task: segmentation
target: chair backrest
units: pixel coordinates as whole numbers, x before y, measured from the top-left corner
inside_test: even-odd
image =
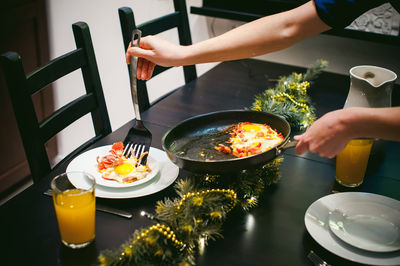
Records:
[[[29,74],[24,73],[21,57],[15,52],[4,53],[0,58],[14,111],[33,180],[37,182],[51,171],[51,167],[44,144],[59,132],[86,114],[91,113],[95,133],[94,137],[83,144],[63,159],[60,163],[71,158],[90,145],[95,141],[110,133],[111,127],[102,88],[88,25],[82,21],[72,25],[77,49],[72,51],[53,60]],[[85,94],[63,106],[42,121],[38,121],[31,96],[51,83],[77,69],[81,69],[86,90]]]
[[[192,44],[189,24],[185,0],[174,0],[174,4],[175,12],[154,19],[136,26],[133,12],[131,8],[125,7],[119,8],[119,15],[125,51],[127,49],[131,40],[133,30],[137,28],[142,31],[142,36],[151,35],[155,35],[174,28],[177,28],[179,36],[179,41],[181,45],[188,45]],[[138,80],[137,86],[138,88],[138,94],[139,108],[141,112],[147,109],[151,106],[149,100],[146,83],[146,81]],[[197,78],[196,69],[194,65],[183,67],[185,82],[185,84]],[[170,68],[156,66],[152,75],[155,76]],[[173,92],[170,92],[151,104],[154,104],[167,96]]]

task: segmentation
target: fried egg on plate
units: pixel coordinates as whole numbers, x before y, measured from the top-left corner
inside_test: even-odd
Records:
[[[105,169],[102,174],[104,179],[110,180],[114,180],[120,183],[128,183],[136,181],[145,178],[150,170],[148,166],[141,165],[137,165],[137,157],[132,157],[130,158],[123,158],[123,163],[112,168]]]

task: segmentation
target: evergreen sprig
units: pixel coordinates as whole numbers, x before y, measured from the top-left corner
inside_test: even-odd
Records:
[[[252,106],[253,111],[254,110],[269,112],[281,115],[286,118],[286,119],[294,130],[304,130],[312,124],[315,120],[315,109],[307,92],[312,83],[321,73],[327,66],[327,61],[323,60],[317,60],[312,67],[307,70],[304,74],[294,72],[288,76],[280,77],[274,88],[269,88],[260,94],[256,96]]]

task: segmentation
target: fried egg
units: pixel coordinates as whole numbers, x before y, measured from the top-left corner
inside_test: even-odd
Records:
[[[227,153],[231,153],[236,157],[243,157],[261,153],[266,151],[276,146],[284,140],[282,134],[271,128],[269,125],[256,123],[246,122],[235,124],[231,133],[231,136],[228,141],[229,147],[222,144],[215,148],[216,150],[221,151]]]
[[[122,155],[124,147],[121,141],[113,145],[111,150],[109,152],[111,153],[106,155],[101,158],[97,158],[98,167],[98,171],[102,173],[102,177],[107,180],[114,180],[120,183],[130,183],[145,178],[151,170],[146,163],[146,165],[142,165],[139,163],[143,157],[147,154],[147,152],[142,154],[141,159],[134,156],[127,158]]]
[[[108,180],[114,180],[120,183],[128,183],[142,179],[146,177],[149,170],[147,166],[141,165],[137,165],[137,161],[136,157],[132,158],[123,158],[123,163],[113,168],[108,168],[102,173],[104,178]]]

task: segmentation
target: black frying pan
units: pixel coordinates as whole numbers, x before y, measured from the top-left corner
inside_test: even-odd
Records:
[[[284,149],[295,146],[295,143],[289,141],[291,130],[290,126],[286,120],[280,116],[270,113],[246,110],[229,110],[224,111],[209,113],[187,119],[168,131],[162,138],[162,144],[164,149],[171,160],[175,164],[179,167],[189,171],[203,173],[228,173],[263,165],[281,154]],[[249,122],[267,124],[284,136],[284,141],[272,149],[262,153],[246,157],[238,158],[231,155],[216,151],[214,147],[220,143],[224,143],[230,136],[226,131],[227,127],[240,122]]]

